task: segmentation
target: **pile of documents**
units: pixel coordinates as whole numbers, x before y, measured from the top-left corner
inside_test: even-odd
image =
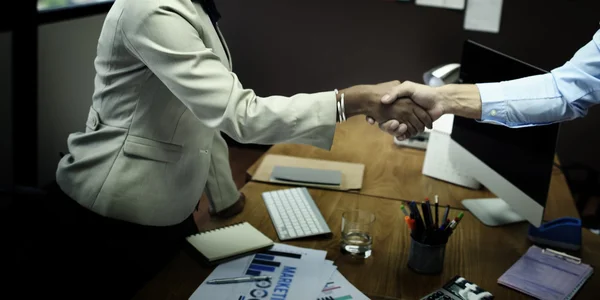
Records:
[[[309,249],[281,244],[275,244],[271,249],[252,255],[244,257],[219,265],[191,296],[192,300],[209,299],[215,300],[226,299],[248,300],[253,299],[290,300],[302,299],[331,300],[357,300],[369,299],[357,289],[340,274],[333,262],[325,259],[326,251]],[[208,284],[207,282],[214,279],[229,278],[239,276],[270,276],[272,280],[224,284]]]

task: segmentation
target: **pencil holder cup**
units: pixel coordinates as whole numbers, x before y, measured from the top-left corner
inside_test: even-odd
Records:
[[[417,273],[424,274],[438,274],[442,272],[444,262],[446,243],[437,245],[433,245],[425,244],[415,240],[411,236],[408,264],[407,264],[410,269]]]

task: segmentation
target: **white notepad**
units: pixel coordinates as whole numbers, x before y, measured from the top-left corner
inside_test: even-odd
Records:
[[[270,247],[274,244],[273,241],[247,222],[244,222],[196,234],[186,238],[189,243],[202,255],[204,260],[210,264],[214,264],[243,255]]]

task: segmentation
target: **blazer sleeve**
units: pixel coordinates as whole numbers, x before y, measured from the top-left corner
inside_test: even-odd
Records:
[[[240,194],[234,181],[229,160],[229,150],[226,142],[219,131],[215,131],[211,153],[211,161],[209,171],[209,175],[206,183],[205,190],[209,203],[209,208],[211,212],[217,213],[233,205],[239,198]]]
[[[196,117],[208,127],[219,129],[241,143],[272,144],[286,142],[312,145],[330,150],[335,129],[336,119],[336,103],[334,91],[309,94],[298,94],[291,97],[276,96],[258,97],[253,90],[244,88],[235,74],[229,71],[215,54],[204,44],[198,31],[183,14],[172,8],[158,7],[140,18],[124,18],[120,28],[126,46],[131,53],[143,62]]]

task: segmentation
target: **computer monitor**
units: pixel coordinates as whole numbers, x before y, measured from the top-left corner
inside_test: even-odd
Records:
[[[559,126],[558,124],[531,127],[511,128],[501,125],[496,125],[454,116],[449,153],[451,164],[464,175],[473,177],[499,198],[491,199],[473,199],[463,200],[462,204],[486,225],[495,226],[516,222],[527,221],[537,227],[541,226],[550,183]],[[466,41],[462,52],[460,79],[462,83],[474,83],[497,82],[546,73],[546,71],[471,41]]]

